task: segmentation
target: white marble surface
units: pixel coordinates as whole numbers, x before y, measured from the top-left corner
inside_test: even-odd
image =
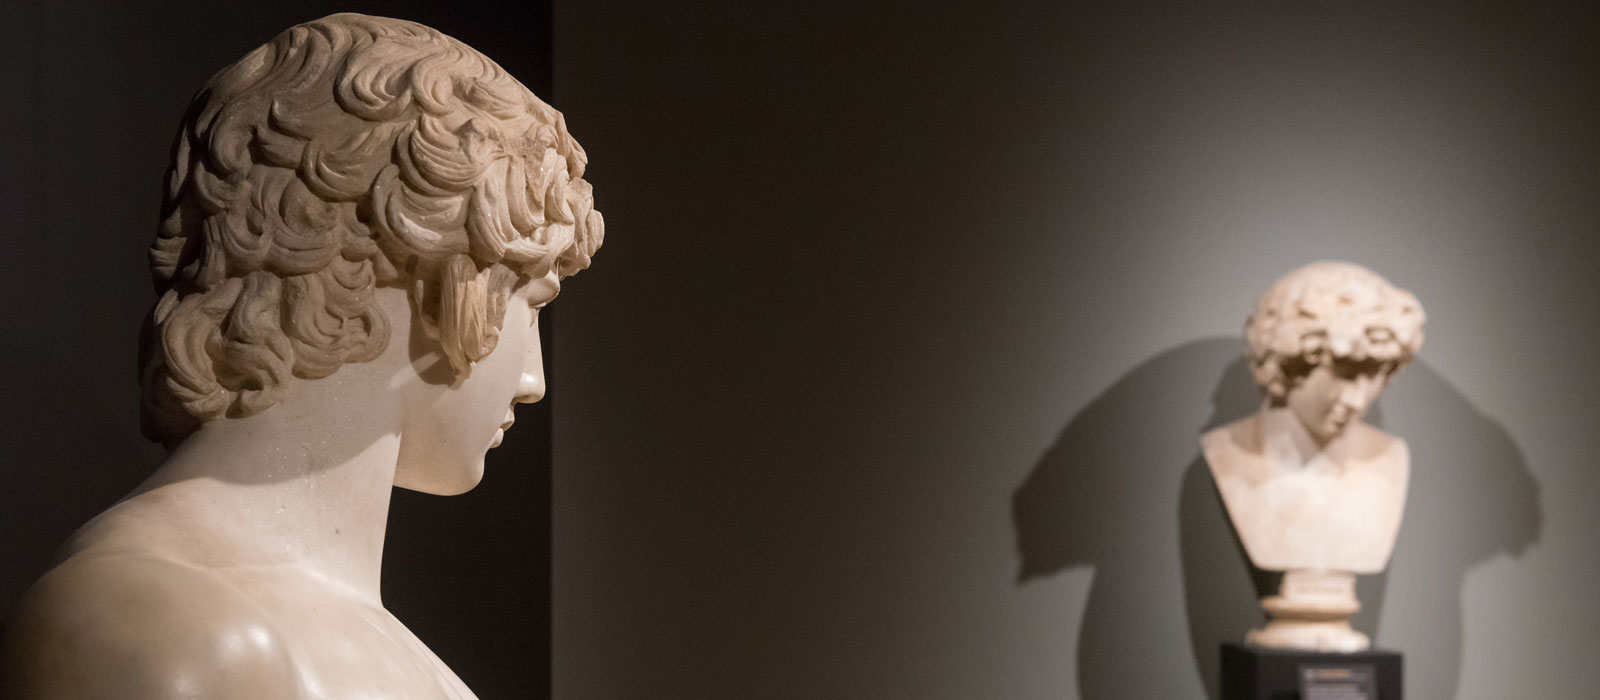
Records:
[[[472,489],[483,476],[484,456],[513,424],[515,404],[540,400],[545,390],[536,316],[559,293],[561,279],[587,266],[604,233],[584,172],[585,157],[557,113],[487,58],[455,40],[415,23],[343,13],[294,27],[217,74],[197,97],[177,143],[151,262],[159,295],[141,359],[145,434],[169,446],[169,457],[142,485],[78,531],[17,605],[0,650],[0,696],[19,700],[129,698],[473,698],[473,692],[383,605],[379,583],[390,496],[395,486],[446,496]]]
[[[1358,611],[1353,575],[1383,572],[1392,553],[1401,524],[1409,481],[1410,455],[1406,442],[1360,420],[1394,372],[1421,347],[1423,311],[1416,299],[1365,268],[1342,262],[1320,262],[1295,270],[1276,282],[1263,296],[1245,326],[1253,373],[1265,396],[1259,413],[1205,433],[1201,441],[1203,453],[1233,526],[1253,564],[1264,570],[1287,572],[1280,592],[1261,601],[1272,620],[1248,639],[1262,645],[1336,651],[1358,651],[1369,647],[1369,639],[1349,627],[1348,616]]]

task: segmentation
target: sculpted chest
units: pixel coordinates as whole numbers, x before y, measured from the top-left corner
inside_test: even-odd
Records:
[[[1382,449],[1370,455],[1342,458],[1319,455],[1302,464],[1289,464],[1265,450],[1252,451],[1221,429],[1207,435],[1203,442],[1207,462],[1227,511],[1245,549],[1256,567],[1276,571],[1305,569],[1373,573],[1384,570],[1397,536],[1405,501],[1410,462],[1403,441],[1388,436]]]
[[[240,590],[259,602],[270,615],[272,634],[289,659],[307,700],[361,697],[401,700],[472,700],[476,697],[414,634],[386,610],[337,594],[270,578],[240,581]]]

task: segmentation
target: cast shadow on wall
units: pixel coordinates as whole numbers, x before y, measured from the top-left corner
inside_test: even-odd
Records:
[[[1216,338],[1188,343],[1159,354],[1130,371],[1071,420],[1013,496],[1013,520],[1020,563],[1018,586],[1074,567],[1091,566],[1094,572],[1077,644],[1078,687],[1083,700],[1160,697],[1217,697],[1220,643],[1242,640],[1246,631],[1262,622],[1256,598],[1277,586],[1272,575],[1251,568],[1228,521],[1197,445],[1201,432],[1246,416],[1258,408],[1258,395],[1236,339]],[[1406,416],[1386,422],[1375,405],[1367,420],[1407,439],[1414,459],[1406,512],[1390,571],[1407,585],[1389,587],[1390,574],[1360,577],[1357,593],[1364,607],[1353,623],[1385,647],[1377,625],[1386,604],[1405,612],[1395,618],[1426,628],[1427,648],[1404,648],[1408,689],[1415,697],[1454,698],[1459,673],[1462,638],[1461,586],[1468,570],[1501,553],[1518,555],[1539,536],[1538,488],[1514,439],[1424,363],[1415,362],[1403,370],[1379,401]]]

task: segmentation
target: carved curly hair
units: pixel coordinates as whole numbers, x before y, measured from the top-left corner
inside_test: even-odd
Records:
[[[562,116],[486,57],[458,41],[414,22],[340,13],[291,28],[215,75],[193,100],[174,146],[157,236],[149,252],[158,301],[146,322],[141,343],[142,429],[147,437],[172,446],[211,418],[252,415],[281,402],[287,377],[318,378],[379,355],[389,341],[390,324],[373,300],[376,286],[406,286],[421,320],[460,376],[495,348],[508,297],[520,277],[568,276],[586,267],[603,238],[603,222],[583,175],[586,155],[568,133]]]
[[[1294,270],[1277,281],[1260,299],[1244,327],[1254,379],[1275,400],[1282,400],[1295,381],[1326,360],[1345,359],[1376,364],[1383,372],[1392,373],[1411,359],[1423,343],[1424,310],[1414,294],[1394,286],[1373,271],[1348,262],[1322,261]]]

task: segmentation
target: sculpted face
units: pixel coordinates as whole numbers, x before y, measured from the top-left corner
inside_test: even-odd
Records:
[[[1245,330],[1252,373],[1273,407],[1289,409],[1315,440],[1325,444],[1362,416],[1394,372],[1409,360],[1422,346],[1425,315],[1419,302],[1411,293],[1394,286],[1372,271],[1347,262],[1323,261],[1291,271],[1264,293],[1246,322]]]
[[[176,141],[156,240],[149,253],[159,299],[146,326],[141,367],[143,428],[150,437],[172,448],[207,421],[255,415],[288,399],[288,378],[320,379],[382,355],[406,308],[379,309],[380,290],[407,290],[416,317],[457,376],[466,379],[497,345],[516,345],[521,328],[501,330],[500,307],[518,279],[569,276],[586,267],[603,240],[604,219],[594,208],[592,187],[582,178],[587,160],[559,114],[484,55],[421,24],[343,13],[292,28],[219,73],[199,92]],[[487,444],[511,399],[505,396],[482,442],[406,448],[451,460]],[[453,384],[454,377],[433,377],[434,384]]]
[[[1285,398],[1286,405],[1313,437],[1325,444],[1344,431],[1348,425],[1360,419],[1384,387],[1390,369],[1379,363],[1353,361],[1343,358],[1337,358],[1318,364],[1290,388]]]
[[[545,384],[537,322],[538,310],[554,298],[560,287],[554,273],[518,286],[507,303],[504,320],[495,349],[475,364],[469,376],[452,383],[428,382],[417,376],[402,427],[400,451],[394,485],[436,495],[454,495],[473,489],[483,477],[485,451],[499,445],[514,421],[514,404],[538,402],[544,396]],[[427,365],[445,362],[432,352],[422,361],[421,375],[430,373]]]

